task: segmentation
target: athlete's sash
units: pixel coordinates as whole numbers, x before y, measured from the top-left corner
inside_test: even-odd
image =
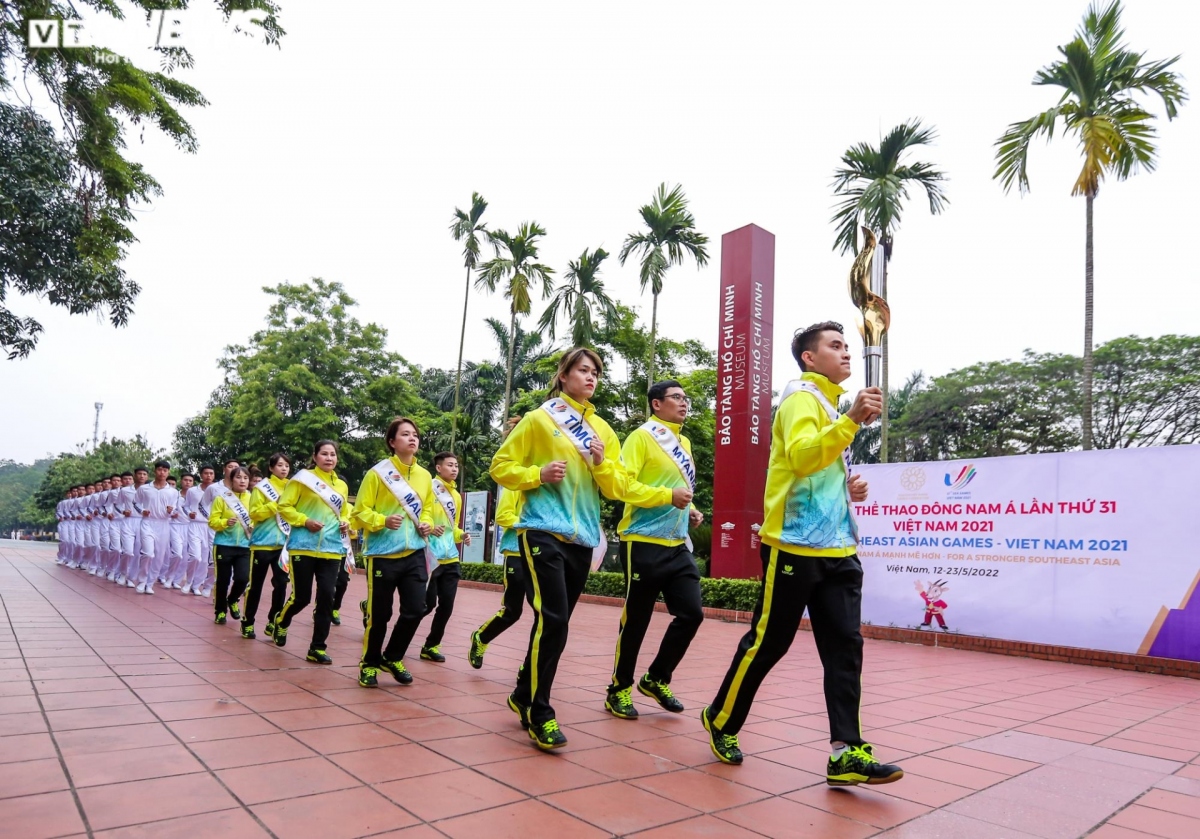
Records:
[[[439,477],[432,480],[432,485],[435,496],[439,504],[451,523],[450,526],[452,532],[457,529],[458,513],[457,507],[453,495]]]
[[[678,438],[668,426],[652,418],[641,426],[642,430],[646,431],[678,468],[690,490],[694,493],[696,482],[696,471],[692,459]],[[693,544],[689,532],[685,538],[685,543],[689,551],[693,551]]]
[[[234,515],[248,539],[253,529],[253,525],[248,512],[246,508],[237,496],[232,490],[226,489],[221,496],[225,504]]]
[[[306,469],[302,469],[290,479],[308,488],[330,507],[340,521],[342,510],[347,500],[327,484],[319,479],[314,473]],[[347,571],[352,573],[355,567],[352,547],[347,533],[343,533],[341,537],[342,545],[346,552],[345,559]]]
[[[571,404],[561,397],[555,397],[546,401],[541,407],[551,418],[577,450],[590,472],[594,464],[590,447],[591,441],[599,436],[586,420]],[[595,571],[600,567],[607,552],[607,537],[601,522],[599,529],[599,543],[593,550],[591,570]]]
[[[277,525],[284,537],[284,544],[278,562],[280,568],[286,572],[290,568],[286,543],[291,531],[291,525],[282,519],[277,512],[275,518]],[[261,481],[256,488],[272,503],[278,505],[280,495],[268,478]]]
[[[395,468],[390,459],[386,459],[374,465],[373,470],[400,504],[405,513],[419,533],[420,517],[423,511],[423,503],[421,498]],[[425,539],[425,551],[427,570],[431,573],[433,568],[437,566],[437,560],[434,556],[427,539]]]
[[[785,400],[796,393],[805,392],[813,395],[826,412],[830,422],[837,422],[841,416],[840,412],[823,392],[814,384],[806,380],[793,380],[787,384],[778,404],[782,406]],[[849,481],[851,473],[851,460],[849,446],[842,453],[842,457],[846,479],[846,496],[848,508],[851,510],[850,519],[856,540],[858,535],[857,523],[852,512],[852,505],[849,494]]]

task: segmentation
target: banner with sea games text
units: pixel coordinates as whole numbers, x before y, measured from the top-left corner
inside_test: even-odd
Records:
[[[1200,661],[1200,446],[1172,446],[937,462],[855,466],[871,485],[867,503],[854,505],[860,532],[859,554],[865,570],[863,605],[864,623]]]

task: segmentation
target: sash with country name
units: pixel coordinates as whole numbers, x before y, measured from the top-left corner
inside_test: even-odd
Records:
[[[280,568],[285,572],[289,570],[290,564],[286,544],[287,539],[290,535],[291,527],[277,512],[275,516],[276,525],[283,535],[285,544],[282,549],[278,562]],[[264,478],[256,487],[270,502],[278,505],[281,495],[269,480]]]
[[[670,428],[652,418],[641,426],[659,446],[678,468],[690,490],[694,493],[696,482],[696,475],[694,463],[682,443]],[[689,551],[693,550],[693,545],[689,532],[685,537],[685,543]]]
[[[347,500],[330,486],[321,480],[311,470],[303,469],[291,478],[306,487],[328,505],[340,522],[341,512]],[[352,570],[354,566],[353,552],[348,533],[342,533],[341,540],[345,552],[347,571]]]
[[[788,397],[799,392],[805,392],[813,395],[824,409],[831,422],[837,422],[842,415],[824,393],[813,383],[806,380],[793,380],[788,383],[780,399],[780,407]],[[847,505],[852,512],[852,508],[849,495],[849,481],[851,473],[851,459],[849,446],[842,453],[847,485],[846,490]],[[858,533],[857,523],[851,511],[850,519],[856,540]]]
[[[419,533],[420,517],[423,511],[423,503],[420,496],[397,471],[390,459],[385,459],[374,466],[373,470],[396,499],[412,523]],[[427,570],[431,571],[438,564],[426,538],[425,554],[427,566]]]
[[[598,434],[572,405],[560,396],[547,400],[540,408],[547,412],[553,421],[557,425],[579,453],[590,471],[594,464],[590,446],[592,439],[598,438]],[[600,536],[599,543],[593,551],[591,570],[595,571],[600,567],[607,552],[607,537],[602,524],[599,529]]]
[[[247,509],[233,491],[228,489],[223,492],[222,497],[224,502],[228,509],[232,512],[248,538],[253,530],[253,524]]]
[[[444,512],[450,521],[450,527],[452,532],[457,529],[457,507],[453,495],[439,477],[432,480],[432,485],[435,496]]]

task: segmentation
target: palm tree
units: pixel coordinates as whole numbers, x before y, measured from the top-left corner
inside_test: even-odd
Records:
[[[493,293],[501,280],[507,284],[504,295],[510,302],[510,320],[504,406],[502,417],[507,417],[511,403],[514,364],[513,355],[516,345],[517,317],[531,312],[531,290],[540,283],[543,297],[549,296],[553,291],[552,268],[534,261],[538,258],[538,240],[547,233],[536,221],[522,223],[514,236],[500,229],[488,235],[498,255],[481,266],[477,278],[477,286],[484,287]],[[508,255],[499,255],[502,246]]]
[[[857,237],[860,221],[878,232],[884,257],[883,297],[887,299],[887,266],[892,255],[895,232],[899,226],[904,203],[909,197],[909,186],[924,188],[931,214],[940,214],[948,200],[941,186],[947,177],[928,162],[902,163],[905,152],[912,147],[931,144],[936,137],[936,129],[923,127],[919,119],[913,119],[894,128],[881,139],[877,147],[865,142],[853,145],[841,157],[842,166],[834,171],[833,194],[843,197],[831,219],[836,231],[833,249],[842,253],[858,252]],[[880,426],[880,462],[888,462],[888,413],[885,409]],[[888,393],[888,344],[886,333],[883,340],[881,387],[886,404]]]
[[[466,283],[464,295],[464,308],[460,339],[460,346],[456,371],[454,399],[452,417],[458,416],[469,294],[471,283],[471,275],[478,265],[480,234],[487,235],[487,226],[479,221],[487,207],[487,201],[478,193],[473,191],[470,210],[466,212],[456,207],[449,230],[456,241],[463,242],[463,258],[466,271]],[[452,419],[452,428],[449,450],[453,451],[458,424]]]
[[[609,255],[602,247],[592,252],[585,249],[577,260],[570,261],[565,276],[566,282],[559,286],[539,322],[539,328],[547,330],[551,340],[556,338],[557,319],[560,312],[571,319],[571,332],[572,346],[591,346],[595,345],[597,316],[602,316],[606,322],[616,316],[616,305],[605,290],[603,281],[598,276],[600,265]]]
[[[642,292],[650,285],[653,297],[651,327],[647,368],[648,374],[647,388],[654,383],[657,335],[657,304],[666,271],[670,266],[682,264],[689,253],[699,268],[707,264],[707,236],[696,231],[694,218],[688,209],[688,202],[680,184],[668,191],[664,182],[659,187],[651,203],[643,206],[639,211],[647,230],[628,234],[619,254],[619,261],[623,266],[631,253],[638,252],[640,260],[640,283]]]
[[[1188,97],[1177,75],[1169,69],[1180,57],[1147,62],[1144,53],[1135,53],[1124,46],[1120,3],[1115,0],[1102,9],[1093,2],[1072,42],[1058,48],[1063,60],[1056,61],[1038,71],[1032,83],[1063,89],[1057,105],[1025,121],[1011,124],[997,143],[997,168],[994,176],[1008,193],[1015,183],[1022,194],[1029,191],[1027,171],[1029,143],[1040,134],[1051,140],[1060,118],[1064,132],[1077,136],[1084,163],[1070,194],[1085,196],[1086,216],[1082,433],[1084,450],[1093,448],[1093,206],[1101,181],[1110,173],[1123,180],[1141,169],[1152,171],[1156,165],[1154,116],[1135,101],[1134,93],[1151,93],[1160,96],[1169,121]]]

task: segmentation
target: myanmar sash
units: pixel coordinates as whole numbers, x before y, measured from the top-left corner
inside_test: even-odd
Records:
[[[347,500],[327,484],[319,479],[312,471],[303,468],[290,479],[306,487],[328,505],[340,522],[342,510]],[[354,567],[354,557],[348,534],[344,532],[341,537],[342,546],[346,552],[345,559],[347,570],[352,571]],[[259,487],[265,482],[260,482]]]
[[[385,459],[374,466],[373,470],[398,501],[403,510],[419,533],[420,517],[423,511],[423,503],[420,496],[396,470],[390,459]],[[437,562],[426,541],[426,546],[425,550],[427,569],[430,573]]]
[[[639,428],[646,431],[678,468],[690,490],[694,493],[696,484],[696,471],[692,459],[678,438],[670,428],[654,419],[650,419]],[[689,532],[684,539],[689,552],[693,550],[693,545]]]
[[[597,438],[598,434],[569,402],[559,396],[546,401],[541,407],[552,419],[580,454],[590,471],[594,464],[590,447],[591,441]],[[595,571],[600,567],[607,552],[607,537],[602,524],[599,528],[599,543],[593,551],[591,570]]]

